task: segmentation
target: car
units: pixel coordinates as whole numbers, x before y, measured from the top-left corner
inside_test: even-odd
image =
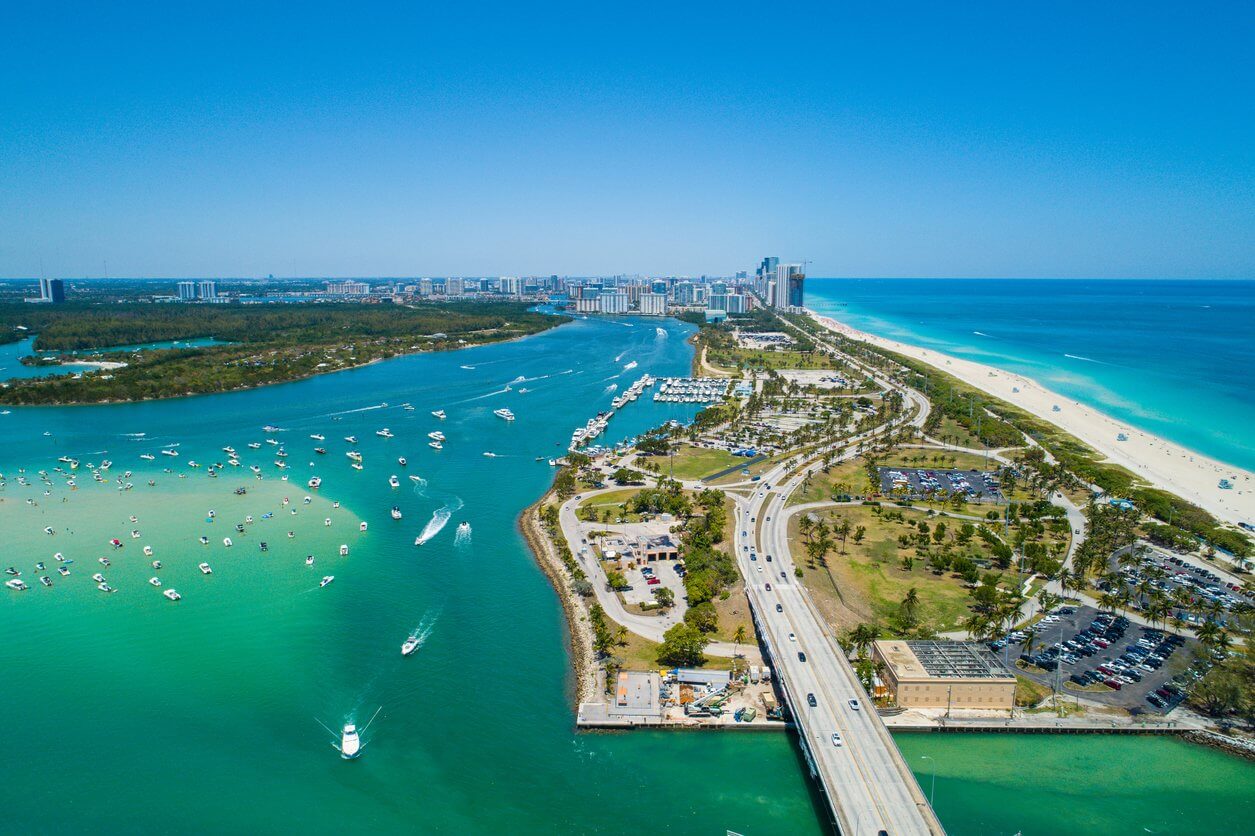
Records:
[[[848,704],[851,710],[858,711],[861,707],[858,699],[849,699]]]
[[[780,577],[783,579],[787,578],[786,577],[786,573],[783,571],[780,572]]]
[[[769,553],[765,558],[767,562],[772,562],[772,557]]]
[[[810,707],[817,707],[817,699],[813,693],[807,693],[807,701]]]
[[[646,580],[647,585],[656,585],[660,584],[660,580],[655,577],[650,577]]]
[[[762,574],[763,570],[761,566],[758,566],[757,569],[758,572]]]
[[[765,590],[768,591],[772,591],[772,587],[770,582],[765,583]]]
[[[756,553],[751,552],[750,557],[751,561],[756,561],[757,557]]]
[[[806,662],[806,656],[804,652],[799,651],[797,654],[798,660],[803,663]]]
[[[743,537],[747,537],[748,536],[748,532],[744,530],[741,533],[742,538]]]
[[[795,634],[791,632],[791,633],[788,634],[788,639],[791,641],[796,642],[796,638]]]
[[[842,747],[843,745],[842,739],[839,733],[834,732],[831,736],[832,744],[836,747]]]
[[[778,603],[774,606],[776,606],[776,612],[780,613],[781,612],[783,611],[782,604]]]

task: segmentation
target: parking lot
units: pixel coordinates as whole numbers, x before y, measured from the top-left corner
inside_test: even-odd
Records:
[[[1149,548],[1136,566],[1120,566],[1120,557],[1125,551],[1117,552],[1109,561],[1109,569],[1119,574],[1125,587],[1132,593],[1133,609],[1141,610],[1155,591],[1173,598],[1182,594],[1191,603],[1219,606],[1221,611],[1215,621],[1222,626],[1227,626],[1229,610],[1238,605],[1251,603],[1237,581],[1189,559],[1157,548]],[[1192,625],[1198,625],[1199,619],[1185,608],[1175,607],[1172,613]],[[1110,591],[1116,586],[1102,581],[1098,587]]]
[[[1001,502],[1003,498],[996,473],[992,471],[960,470],[896,467],[879,467],[881,494],[888,496],[897,496],[905,498],[922,498],[939,493],[952,494],[964,494],[972,501]]]
[[[1015,631],[1005,640],[993,641],[989,647],[1011,662],[1019,659],[1037,670],[1020,668],[1020,673],[1044,685],[1053,686],[1057,683],[1061,692],[1134,711],[1167,713],[1184,699],[1194,640],[1131,623],[1124,617],[1101,612],[1091,607],[1059,607],[1037,625],[1035,641],[1029,653],[1024,650],[1025,631]]]
[[[654,590],[664,586],[671,589],[677,603],[685,599],[685,589],[683,583],[684,568],[676,561],[657,561],[651,564],[627,567],[624,573],[630,588],[623,591],[623,599],[628,603],[645,604],[654,602]]]

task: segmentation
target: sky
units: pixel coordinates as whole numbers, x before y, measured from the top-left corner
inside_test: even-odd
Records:
[[[0,276],[313,276],[731,274],[767,255],[807,262],[812,276],[1255,278],[1255,4],[1143,2],[782,4],[754,3],[513,4],[453,3],[120,3],[6,3],[0,20]]]

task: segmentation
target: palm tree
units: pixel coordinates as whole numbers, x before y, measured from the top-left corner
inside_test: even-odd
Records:
[[[739,644],[744,643],[747,637],[745,626],[741,623],[736,629],[733,636],[734,644],[734,657],[738,655]]]
[[[915,587],[911,587],[901,603],[900,608],[903,620],[907,625],[913,627],[917,622],[918,610],[920,603],[919,595]]]

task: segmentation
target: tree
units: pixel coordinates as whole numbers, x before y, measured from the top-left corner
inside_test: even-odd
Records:
[[[688,608],[684,615],[684,621],[704,633],[714,633],[718,627],[718,615],[712,602],[706,601],[695,606]]]
[[[658,604],[665,609],[671,608],[674,604],[675,599],[674,592],[668,587],[660,586],[654,590],[653,594]]]
[[[606,571],[607,585],[613,590],[625,589],[628,585],[625,575],[621,572],[614,569],[610,569]]]
[[[684,622],[673,626],[665,632],[657,656],[658,661],[664,664],[680,666],[696,666],[704,663],[703,651],[708,639],[696,628]]]
[[[918,611],[920,604],[920,600],[918,592],[915,587],[911,587],[901,603],[899,608],[902,622],[905,627],[912,628],[918,624]]]
[[[880,633],[878,626],[864,622],[857,624],[850,634],[849,639],[857,655],[861,657],[866,656],[870,645],[879,637]]]
[[[746,642],[747,634],[744,624],[739,624],[733,635],[734,645],[734,658],[737,654],[737,650],[740,644]]]

